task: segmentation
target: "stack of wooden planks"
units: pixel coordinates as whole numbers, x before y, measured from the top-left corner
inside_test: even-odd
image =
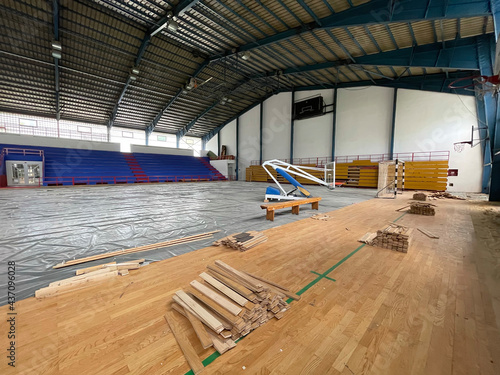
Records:
[[[392,250],[407,253],[409,246],[411,232],[412,230],[407,227],[399,225],[394,223],[391,223],[384,228],[380,230],[378,230],[376,234],[372,233],[368,233],[363,236],[359,241],[371,245],[389,249]]]
[[[300,296],[289,292],[287,288],[258,276],[236,269],[217,259],[214,265],[209,265],[206,271],[199,275],[202,281],[194,280],[190,283],[190,287],[177,291],[173,297],[172,308],[189,319],[204,349],[212,346],[221,354],[234,347],[236,340],[264,324],[272,318],[281,319],[289,306],[285,299],[289,298],[299,300]],[[200,366],[190,354],[187,359],[194,372]],[[178,343],[184,353],[191,351],[182,347],[187,345],[181,337]],[[171,324],[171,314],[167,314],[166,318],[176,337],[175,329]]]
[[[412,202],[410,205],[410,209],[407,213],[429,216],[434,216],[435,214],[435,210],[434,208],[435,206],[429,203],[417,202]]]
[[[437,192],[430,195],[429,194],[429,198],[430,200],[441,199],[445,198],[450,199],[465,200],[467,199],[455,196],[448,192]]]
[[[426,201],[427,197],[428,196],[424,193],[416,193],[413,195],[413,199],[415,200],[422,201]]]
[[[76,271],[76,276],[51,283],[48,287],[42,288],[35,292],[35,298],[45,298],[80,289],[87,286],[94,285],[96,282],[120,275],[124,276],[128,275],[130,270],[138,269],[145,259],[136,260],[122,263],[111,262],[101,265],[80,269]]]
[[[213,245],[216,246],[224,245],[231,248],[242,251],[246,251],[258,245],[267,241],[267,237],[262,232],[252,231],[237,233],[223,238],[214,242]]]

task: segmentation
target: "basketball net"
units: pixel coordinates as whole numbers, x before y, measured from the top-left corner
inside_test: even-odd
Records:
[[[460,142],[454,143],[454,148],[455,152],[460,153],[464,150],[466,144],[471,144],[471,142],[470,141],[466,141],[464,142]]]

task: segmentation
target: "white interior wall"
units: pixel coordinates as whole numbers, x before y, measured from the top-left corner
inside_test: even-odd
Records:
[[[246,176],[246,168],[250,166],[252,160],[257,160],[260,156],[260,106],[257,106],[241,116],[239,122],[239,149],[238,168],[239,172],[238,175],[239,180],[245,180]]]
[[[295,121],[294,128],[294,158],[303,158],[323,156],[331,156],[331,151],[333,124],[333,114],[326,114],[326,115],[304,120]],[[320,90],[296,92],[295,97],[296,101],[320,94],[322,95],[326,105],[333,104],[333,90],[329,90]],[[332,109],[334,107],[327,107],[327,111]]]
[[[218,145],[219,134],[217,134],[208,141],[205,148],[206,148],[206,151],[211,151],[215,154],[217,155],[219,154]]]
[[[228,124],[219,132],[221,149],[223,145],[226,145],[227,149],[226,155],[236,155],[236,119]]]
[[[481,192],[482,160],[480,145],[472,149],[467,145],[461,154],[454,151],[453,143],[471,139],[471,126],[477,126],[477,114],[474,97],[412,90],[399,90],[397,104],[395,140],[395,152],[422,151],[450,151],[450,169],[458,169],[458,177],[448,177],[448,182],[454,185],[448,187],[448,191],[473,192]]]
[[[359,88],[339,89],[338,96],[336,133],[335,155],[339,156],[354,155],[381,154],[390,152],[390,140],[392,125],[393,101],[394,89],[381,87],[363,87]]]
[[[263,145],[263,160],[278,159],[288,159],[290,155],[291,120],[291,104],[292,96],[291,92],[276,94],[264,102],[263,113],[263,137],[262,141]]]

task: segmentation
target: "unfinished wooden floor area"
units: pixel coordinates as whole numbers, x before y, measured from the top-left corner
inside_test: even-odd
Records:
[[[484,374],[500,374],[500,207],[481,202],[442,200],[432,202],[438,206],[435,217],[412,215],[394,211],[406,204],[411,195],[407,193],[396,200],[371,200],[331,212],[329,221],[311,220],[310,212],[302,211],[296,222],[264,231],[269,241],[244,253],[221,247],[210,247],[152,264],[121,277],[75,292],[42,300],[31,298],[17,302],[17,360],[15,369],[8,368],[5,356],[0,360],[0,374],[186,374],[189,368],[164,318],[174,292],[186,286],[217,259],[243,270],[262,276],[284,285],[303,297],[295,302],[280,321],[273,319],[238,342],[236,348],[217,358],[213,349],[203,350],[193,332],[190,336],[200,357],[205,360],[205,374],[395,374]],[[438,235],[441,239],[431,239],[415,229],[409,252],[405,254],[360,244],[356,240],[369,231],[374,231],[395,220],[406,226],[424,228]],[[2,348],[6,349],[7,306],[2,306],[0,327]],[[183,329],[190,329],[186,319]]]

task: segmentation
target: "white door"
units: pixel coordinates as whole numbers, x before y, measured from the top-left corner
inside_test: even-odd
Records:
[[[7,186],[38,186],[42,184],[43,164],[42,162],[30,161],[6,161],[7,181]]]

